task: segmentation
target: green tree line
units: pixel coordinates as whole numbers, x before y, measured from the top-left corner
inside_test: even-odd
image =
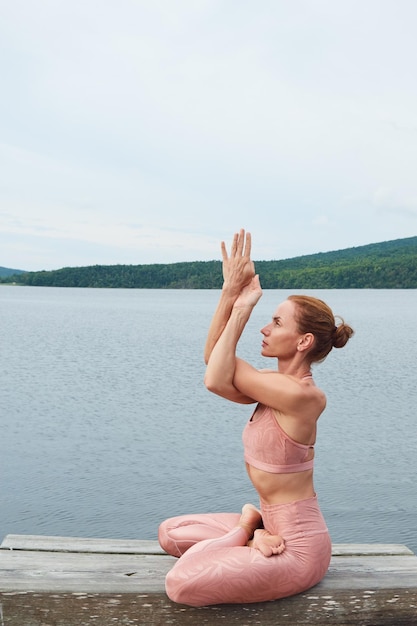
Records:
[[[302,256],[283,260],[255,261],[256,272],[259,273],[262,287],[266,289],[330,289],[395,288],[410,289],[417,288],[417,237],[407,238],[330,252]],[[82,267],[68,267],[51,271],[26,272],[0,278],[0,282],[36,286],[107,288],[220,289],[222,284],[221,261],[195,261],[167,264],[131,265],[97,265]]]

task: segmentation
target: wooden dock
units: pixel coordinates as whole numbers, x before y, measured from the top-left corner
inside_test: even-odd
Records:
[[[321,583],[309,591],[287,599],[259,604],[229,605],[195,608],[174,604],[164,594],[164,578],[176,559],[165,554],[156,541],[93,539],[15,535],[7,535],[0,546],[0,626],[79,626],[83,625],[112,626],[118,624],[137,626],[199,624],[213,626],[219,624],[299,626],[306,625],[417,626],[417,556],[405,546],[394,544],[334,544],[329,573]]]

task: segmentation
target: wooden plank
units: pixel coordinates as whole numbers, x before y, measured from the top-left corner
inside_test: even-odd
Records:
[[[52,552],[106,553],[123,554],[164,554],[157,541],[147,540],[137,540],[131,539],[121,540],[102,538],[88,538],[8,534],[0,545],[0,549],[45,551]],[[333,556],[350,555],[411,555],[414,553],[407,547],[400,544],[362,544],[340,543],[332,545],[332,552]]]
[[[194,608],[172,603],[165,594],[164,578],[177,559],[164,554],[156,541],[126,540],[8,535],[0,545],[0,622],[12,626],[41,623],[53,623],[57,626],[78,626],[82,623],[98,623],[102,626],[111,626],[115,623],[134,624],[176,624],[181,626],[203,622],[211,626],[233,623],[292,626],[316,626],[379,624],[401,626],[414,626],[417,622],[417,557],[406,546],[394,544],[334,544],[330,568],[322,582],[304,593],[275,602]]]
[[[417,558],[414,554],[410,556],[402,555],[381,555],[377,556],[336,556],[332,558],[327,577],[319,584],[330,590],[343,590],[389,589],[393,586],[404,589],[417,589]]]
[[[212,606],[200,608],[187,607],[170,602],[165,594],[145,594],[141,593],[123,594],[49,593],[26,593],[0,594],[0,605],[5,626],[39,626],[43,624],[58,626],[78,626],[82,625],[111,626],[122,624],[129,626],[148,626],[152,625],[193,626],[200,624],[207,626],[227,626],[231,625],[248,626],[324,626],[416,626],[417,590],[405,594],[400,590],[367,590],[359,593],[341,592],[334,594],[320,592],[315,588],[309,592],[274,602],[247,604]]]
[[[167,555],[153,555],[53,552],[42,552],[18,550],[0,550],[0,591],[16,591],[21,590],[32,591],[55,592],[127,593],[131,592],[164,593],[164,576],[177,560]],[[346,556],[333,556],[327,576],[316,588],[333,592],[341,590],[391,589],[393,586],[405,589],[417,589],[417,557],[413,555]]]
[[[0,592],[7,591],[72,592],[107,593],[136,593],[140,592],[155,593],[163,593],[165,575],[173,565],[176,559],[167,555],[144,555],[88,553],[42,552],[16,550],[1,550],[0,555]]]
[[[341,543],[332,545],[332,556],[357,555],[365,555],[369,556],[374,555],[411,555],[415,554],[406,546],[401,544],[362,544]]]
[[[126,554],[165,554],[157,541],[147,540],[121,540],[102,538],[86,538],[51,536],[23,535],[18,535],[8,534],[0,545],[0,549],[21,550],[27,550],[57,552],[105,553]]]
[[[353,625],[378,624],[401,626],[415,626],[417,610],[417,557],[408,548],[394,544],[335,544],[329,571],[321,583],[301,594],[275,602],[194,608],[172,603],[165,594],[164,578],[177,559],[163,553],[156,542],[100,540],[9,535],[3,543],[0,552],[0,615],[6,626],[20,626],[24,624],[38,624],[41,615],[42,621],[62,626],[78,626],[82,623],[98,623],[102,626],[111,626],[115,623],[136,624],[175,624],[182,626],[203,622],[211,626],[218,626],[230,623],[293,626]],[[117,552],[120,547],[126,552]]]

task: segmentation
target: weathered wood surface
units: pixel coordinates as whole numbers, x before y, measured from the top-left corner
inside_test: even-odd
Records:
[[[105,626],[115,623],[153,625],[202,623],[207,624],[275,625],[334,624],[370,626],[417,626],[417,557],[407,547],[394,544],[335,544],[329,572],[321,583],[307,592],[294,597],[270,603],[194,608],[177,605],[169,601],[164,592],[164,577],[176,559],[163,553],[155,541],[119,540],[7,535],[0,547],[0,624],[6,626],[39,626],[43,624],[58,626],[77,626],[81,624],[99,624]]]
[[[164,577],[176,560],[163,552],[156,541],[92,539],[84,538],[7,535],[0,547],[0,591],[75,592],[108,593],[164,593]],[[417,588],[417,557],[405,546],[394,544],[334,544],[332,552],[332,559],[328,575],[320,584],[323,589],[364,589],[369,588],[388,589],[394,585],[405,588]]]
[[[128,554],[155,554],[166,555],[156,540],[122,540],[102,538],[87,538],[54,536],[18,535],[9,534],[5,537],[0,545],[0,549],[58,552],[107,553]],[[341,543],[332,545],[332,556],[353,555],[413,555],[412,551],[406,546],[399,544],[362,544]]]
[[[0,545],[0,549],[58,552],[105,553],[130,554],[165,554],[157,541],[145,540],[125,540],[93,538],[64,537],[56,536],[21,535],[8,534],[4,539]]]

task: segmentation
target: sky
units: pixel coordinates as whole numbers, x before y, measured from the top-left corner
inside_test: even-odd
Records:
[[[141,264],[220,259],[220,240],[230,241],[239,228],[252,232],[254,260],[279,260],[417,235],[417,36],[417,3],[413,0],[123,0],[6,0],[0,3],[0,266],[31,271],[98,264]]]

